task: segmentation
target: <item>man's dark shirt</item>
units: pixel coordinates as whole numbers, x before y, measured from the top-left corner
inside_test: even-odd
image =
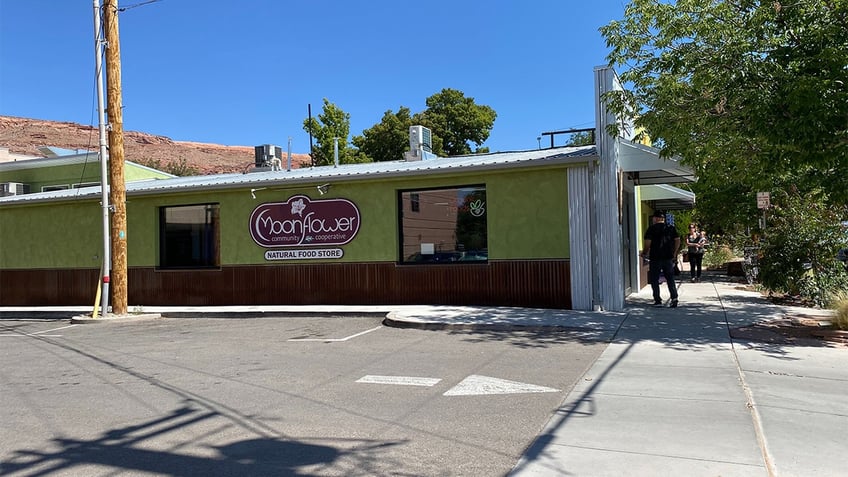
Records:
[[[649,258],[653,260],[671,259],[674,258],[674,242],[677,237],[675,228],[662,222],[651,225],[646,231],[645,238],[651,240],[651,244],[649,252]]]

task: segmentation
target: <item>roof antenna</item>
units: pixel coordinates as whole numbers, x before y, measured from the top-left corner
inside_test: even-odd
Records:
[[[315,167],[314,150],[313,145],[312,126],[311,103],[308,103],[308,117],[309,127],[308,129],[310,145],[310,153],[311,167]]]

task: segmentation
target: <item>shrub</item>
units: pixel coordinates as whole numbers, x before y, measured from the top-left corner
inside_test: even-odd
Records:
[[[142,165],[164,172],[177,176],[193,176],[199,174],[199,170],[196,168],[188,164],[186,158],[180,157],[178,159],[163,163],[160,159],[151,159],[141,158],[136,160],[136,162]]]
[[[835,293],[848,288],[848,274],[835,258],[843,236],[839,222],[844,211],[825,206],[823,199],[812,194],[802,196],[796,192],[788,192],[776,200],[769,224],[760,243],[759,276],[761,284],[769,290],[786,293],[810,300],[820,306],[831,300]]]
[[[731,249],[725,245],[713,244],[706,249],[702,263],[703,267],[710,268],[721,268],[728,262],[734,259],[735,256]]]
[[[838,329],[843,330],[848,330],[848,291],[844,291],[838,294],[831,303],[831,307],[836,311],[833,319],[833,326]]]

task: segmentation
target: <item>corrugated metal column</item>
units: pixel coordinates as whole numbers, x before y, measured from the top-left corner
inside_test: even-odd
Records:
[[[571,290],[572,308],[576,310],[592,310],[592,251],[589,214],[591,210],[590,203],[588,166],[572,167],[568,169],[569,236],[570,252]]]
[[[615,89],[617,80],[614,71],[607,67],[595,67],[595,76],[597,144],[600,161],[596,176],[595,201],[594,205],[597,236],[593,238],[601,245],[597,249],[598,277],[600,298],[603,309],[617,312],[624,308],[624,276],[622,254],[622,236],[620,219],[619,148],[618,138],[610,136],[606,131],[607,125],[616,123],[616,116],[609,111],[602,100],[604,94]]]

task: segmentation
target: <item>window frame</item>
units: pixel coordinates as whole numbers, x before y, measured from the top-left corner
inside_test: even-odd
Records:
[[[47,185],[41,186],[41,192],[51,192],[61,190],[69,190],[70,186],[67,184],[55,184],[53,185]]]
[[[203,203],[164,205],[158,207],[158,231],[157,270],[221,270],[221,222],[220,213],[221,207],[219,202],[205,202]],[[194,207],[203,207],[204,217],[202,224],[203,229],[199,233],[205,235],[211,233],[211,237],[197,245],[202,249],[211,248],[211,254],[208,250],[200,252],[200,264],[182,263],[172,264],[167,256],[169,252],[167,222],[166,216],[168,210]],[[196,233],[191,229],[186,233],[189,237],[191,248],[195,247]],[[190,226],[202,225],[200,222],[189,222]],[[209,215],[209,211],[213,211],[211,219]]]
[[[465,184],[403,189],[397,189],[398,217],[397,227],[398,241],[397,264],[405,266],[414,265],[485,265],[489,264],[488,249],[488,236],[489,232],[488,217],[488,191],[486,183],[475,183],[471,184]],[[422,199],[428,192],[441,191],[453,191],[457,192],[464,189],[482,190],[485,195],[485,220],[486,246],[480,250],[486,252],[486,258],[477,260],[450,260],[416,261],[407,259],[404,249],[405,245],[404,238],[404,194],[410,194],[410,211],[417,216],[421,213]],[[413,194],[418,196],[418,210],[413,210]],[[454,254],[463,252],[452,250],[444,253]]]
[[[99,182],[85,182],[83,183],[77,183],[71,184],[71,189],[78,189],[92,187],[99,186],[103,185]]]

